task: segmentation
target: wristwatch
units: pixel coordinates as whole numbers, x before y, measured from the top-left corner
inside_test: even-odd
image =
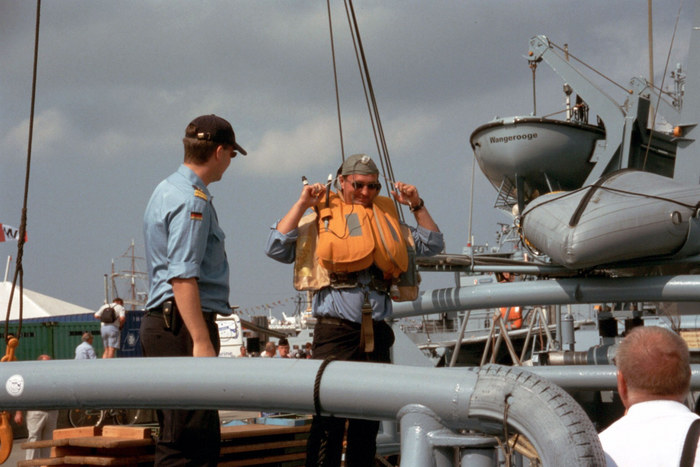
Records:
[[[417,205],[409,207],[410,211],[410,212],[414,213],[418,211],[424,207],[424,200],[421,198],[419,198],[419,202]]]

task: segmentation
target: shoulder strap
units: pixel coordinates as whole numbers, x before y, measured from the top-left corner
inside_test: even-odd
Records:
[[[682,452],[680,467],[691,467],[694,465],[698,441],[698,437],[700,434],[700,419],[695,419],[691,425],[687,433]]]

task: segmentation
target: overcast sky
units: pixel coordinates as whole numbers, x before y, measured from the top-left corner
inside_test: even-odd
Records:
[[[231,270],[231,304],[258,315],[263,305],[283,302],[274,312],[293,311],[292,268],[265,257],[264,247],[270,225],[287,211],[300,192],[302,175],[321,182],[340,165],[341,158],[326,1],[182,1],[44,0],[41,13],[35,117],[28,204],[28,238],[23,257],[25,288],[90,308],[97,308],[104,299],[103,276],[135,240],[138,255],[143,256],[142,214],[155,184],[177,169],[182,160],[182,138],[187,123],[200,114],[215,113],[229,120],[248,156],[235,158],[222,181],[210,186],[226,240]],[[444,233],[448,253],[460,253],[467,242],[473,156],[468,140],[472,131],[495,116],[528,115],[533,111],[532,74],[525,59],[530,37],[543,34],[623,86],[634,76],[649,76],[646,0],[543,1],[456,1],[356,0],[354,4],[396,179],[415,184]],[[19,227],[22,206],[28,141],[36,4],[27,0],[0,0],[0,222]],[[331,0],[346,156],[359,152],[377,154],[341,1]],[[496,192],[477,169],[473,189],[474,210],[472,231],[478,243],[493,242],[498,223],[512,220],[493,208]],[[655,82],[661,83],[680,0],[655,0],[654,7]],[[563,109],[562,80],[543,63],[537,69],[537,112],[542,115]],[[686,0],[670,61],[671,67],[686,58],[692,5]],[[424,288],[453,286],[452,274],[424,273]],[[16,242],[0,243],[3,262],[16,255]],[[622,90],[596,80],[620,104],[625,99]]]

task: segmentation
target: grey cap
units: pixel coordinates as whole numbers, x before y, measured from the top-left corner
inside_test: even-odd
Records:
[[[364,154],[354,154],[347,158],[342,165],[339,171],[342,176],[357,174],[364,175],[380,174],[376,165],[368,155]]]

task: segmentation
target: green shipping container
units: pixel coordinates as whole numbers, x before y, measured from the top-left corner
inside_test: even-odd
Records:
[[[75,349],[81,342],[83,332],[89,332],[94,336],[93,346],[97,355],[101,356],[103,352],[102,341],[100,334],[100,325],[99,321],[81,322],[70,321],[64,322],[48,321],[50,322],[37,322],[23,323],[19,340],[19,345],[14,353],[17,360],[35,360],[40,354],[48,354],[54,359],[73,359],[75,355]],[[0,337],[3,343],[3,356],[6,352],[6,343],[4,327],[0,332]],[[9,333],[16,335],[18,328],[17,323],[9,323]]]

